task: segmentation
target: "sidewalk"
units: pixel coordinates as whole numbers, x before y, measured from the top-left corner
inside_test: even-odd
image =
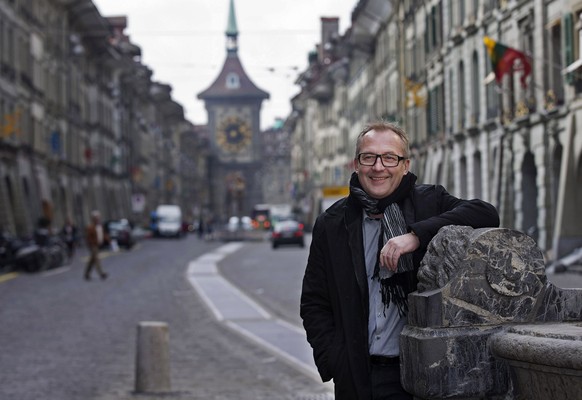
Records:
[[[333,383],[322,384],[313,360],[312,350],[306,340],[304,330],[280,319],[274,317],[264,308],[220,275],[217,266],[223,258],[237,251],[244,245],[240,242],[224,244],[212,252],[204,255],[192,261],[189,265],[186,275],[189,281],[217,320],[230,329],[276,356],[320,384],[321,392],[315,397],[295,397],[304,400],[314,399],[325,400],[333,400]]]
[[[293,366],[310,376],[317,381],[321,380],[313,361],[312,350],[305,338],[305,333],[302,329],[287,322],[273,317],[270,313],[220,275],[216,265],[225,257],[237,251],[242,247],[242,243],[238,242],[224,245],[213,252],[200,257],[189,264],[187,278],[217,319],[228,327],[285,360]]]

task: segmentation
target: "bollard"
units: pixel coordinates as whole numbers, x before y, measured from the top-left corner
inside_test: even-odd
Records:
[[[135,391],[138,393],[154,393],[167,392],[171,390],[170,375],[169,346],[169,336],[168,325],[163,322],[139,322],[138,327]]]

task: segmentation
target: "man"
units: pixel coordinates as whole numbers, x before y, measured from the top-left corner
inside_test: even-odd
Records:
[[[90,253],[84,276],[86,280],[91,280],[91,272],[94,267],[102,279],[106,279],[108,275],[102,270],[99,255],[99,250],[105,238],[105,233],[102,225],[100,221],[100,212],[95,210],[91,214],[91,223],[86,229],[86,241],[89,252]]]
[[[406,322],[408,293],[416,290],[416,274],[428,244],[441,227],[448,225],[468,225],[474,228],[499,226],[499,215],[493,206],[480,200],[462,200],[450,195],[441,185],[415,185],[416,176],[410,172],[409,145],[407,134],[399,126],[385,122],[378,122],[365,127],[358,136],[349,196],[337,202],[318,217],[313,230],[311,247],[303,282],[300,310],[308,340],[313,349],[315,362],[323,382],[334,379],[336,400],[377,399],[412,399],[411,395],[405,392],[400,383],[399,336]]]

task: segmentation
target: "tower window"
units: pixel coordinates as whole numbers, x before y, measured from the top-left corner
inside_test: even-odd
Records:
[[[240,79],[237,73],[229,73],[226,78],[226,87],[229,89],[238,89],[240,86]]]

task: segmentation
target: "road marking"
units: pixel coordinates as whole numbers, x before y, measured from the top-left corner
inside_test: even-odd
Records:
[[[42,273],[42,277],[47,277],[60,274],[68,271],[72,268],[71,267],[67,265],[68,266],[63,266],[46,271]]]
[[[276,355],[290,363],[300,370],[302,372],[320,382],[319,376],[314,366],[302,357],[297,357],[297,351],[289,351],[289,349],[284,349],[274,344],[274,340],[269,340],[254,333],[258,330],[248,326],[244,327],[240,323],[236,323],[232,321],[226,321],[227,326],[259,345],[269,350]],[[283,330],[275,334],[286,336],[286,332]],[[272,325],[281,321],[270,321],[271,326]],[[307,352],[310,360],[312,356],[311,351]]]
[[[319,375],[313,361],[311,348],[306,340],[303,329],[286,321],[274,317],[262,307],[237,287],[220,275],[217,265],[224,257],[235,252],[244,245],[238,242],[225,245],[188,263],[186,275],[188,280],[218,321],[222,322],[231,329],[286,361],[297,369],[321,383]]]
[[[15,272],[11,272],[3,275],[0,275],[0,283],[5,282],[12,279],[13,279],[20,275],[19,274]]]
[[[218,321],[237,319],[271,319],[270,314],[261,306],[235,286],[219,274],[216,264],[228,255],[238,250],[243,245],[240,243],[232,243],[221,247],[212,253],[205,254],[189,264],[187,272],[188,279],[213,313]]]

